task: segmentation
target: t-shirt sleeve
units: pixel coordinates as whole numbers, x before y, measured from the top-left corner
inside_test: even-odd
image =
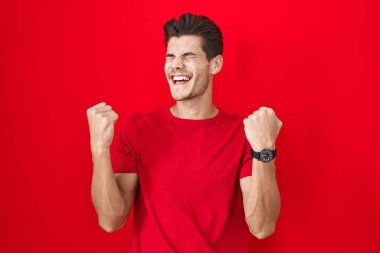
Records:
[[[251,176],[252,174],[252,161],[253,163],[252,157],[250,152],[251,148],[251,146],[246,137],[244,137],[244,145],[242,154],[239,166],[239,179],[243,178],[244,177]]]
[[[136,148],[136,133],[133,122],[133,117],[129,116],[124,123],[119,135],[114,144],[114,146],[111,150],[111,157],[112,169],[114,173],[138,173],[138,154]]]

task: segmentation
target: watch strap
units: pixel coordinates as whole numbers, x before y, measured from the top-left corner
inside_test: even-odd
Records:
[[[257,160],[262,161],[260,158],[260,155],[261,153],[264,149],[262,151],[258,152],[254,151],[251,147],[251,152],[250,150],[252,158],[256,158]],[[276,149],[272,150],[266,149],[268,150],[272,153],[273,157],[272,159],[274,159],[276,156]]]

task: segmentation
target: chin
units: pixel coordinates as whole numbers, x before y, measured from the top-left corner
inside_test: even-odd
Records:
[[[172,98],[176,101],[182,101],[187,99],[189,97],[177,96],[172,96]]]
[[[182,101],[190,98],[190,94],[188,95],[178,95],[178,94],[176,95],[172,94],[172,98],[177,101]]]
[[[192,95],[190,94],[188,94],[182,90],[183,91],[177,91],[179,90],[175,91],[174,89],[172,90],[171,91],[171,95],[173,99],[177,101],[181,101],[187,99]]]

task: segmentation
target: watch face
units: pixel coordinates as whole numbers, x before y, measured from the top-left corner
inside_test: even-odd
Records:
[[[260,154],[260,160],[264,161],[262,162],[267,162],[273,159],[273,155],[271,151],[268,149],[263,149]]]

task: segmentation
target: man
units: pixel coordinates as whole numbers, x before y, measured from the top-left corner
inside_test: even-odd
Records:
[[[187,13],[180,16],[179,20],[172,19],[164,25],[165,42],[167,49],[165,71],[175,105],[148,113],[133,113],[127,119],[119,136],[120,144],[111,159],[110,148],[113,137],[115,123],[118,117],[110,105],[103,102],[88,109],[87,114],[89,122],[92,156],[94,166],[92,184],[92,199],[98,215],[99,225],[110,234],[124,226],[131,210],[134,205],[132,244],[132,252],[248,252],[247,225],[250,233],[262,240],[273,233],[280,210],[280,197],[276,181],[275,168],[275,142],[282,124],[271,108],[261,107],[245,119],[216,107],[212,102],[212,87],[213,77],[221,70],[223,63],[223,45],[221,31],[214,22],[204,16],[198,16]]]

